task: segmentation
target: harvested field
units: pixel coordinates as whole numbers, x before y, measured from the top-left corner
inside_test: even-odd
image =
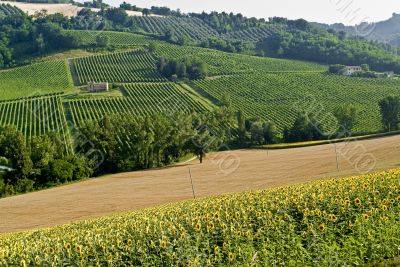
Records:
[[[0,199],[0,232],[11,232],[63,224],[79,220],[93,218],[109,214],[149,207],[192,198],[192,190],[189,173],[189,167],[193,180],[194,190],[197,197],[273,187],[297,183],[301,183],[322,178],[328,178],[356,174],[371,169],[371,171],[394,168],[398,168],[400,164],[400,135],[348,143],[335,144],[338,152],[339,172],[337,168],[335,146],[331,144],[312,147],[268,151],[264,150],[245,150],[217,153],[209,156],[202,165],[194,161],[167,168],[155,170],[118,174],[42,191],[8,198]]]

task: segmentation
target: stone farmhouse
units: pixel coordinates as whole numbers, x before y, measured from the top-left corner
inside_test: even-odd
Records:
[[[109,91],[109,86],[108,82],[97,82],[99,83],[93,82],[88,82],[87,90],[90,92],[104,92]]]

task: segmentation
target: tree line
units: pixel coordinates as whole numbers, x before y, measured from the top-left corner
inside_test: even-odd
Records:
[[[350,104],[337,107],[333,113],[337,120],[336,131],[328,134],[315,114],[299,113],[292,125],[284,130],[283,135],[278,132],[274,122],[263,121],[258,118],[249,118],[241,111],[234,111],[229,95],[224,96],[218,108],[210,112],[196,113],[164,112],[144,116],[122,115],[105,116],[102,120],[87,121],[77,127],[79,133],[71,142],[75,153],[68,152],[65,142],[56,132],[34,137],[27,141],[22,133],[12,126],[0,127],[0,167],[7,168],[0,177],[0,197],[25,192],[46,188],[56,185],[83,179],[95,175],[140,170],[157,167],[166,166],[190,155],[196,156],[201,163],[208,152],[229,148],[233,149],[285,142],[295,142],[321,140],[351,136],[359,111],[355,106]],[[380,101],[381,119],[384,131],[399,131],[400,97],[389,96]],[[92,153],[95,149],[99,153]]]
[[[265,55],[271,57],[294,59],[312,61],[327,64],[358,65],[365,64],[369,65],[372,70],[384,72],[385,71],[393,71],[400,74],[400,64],[398,51],[392,47],[385,44],[377,44],[358,37],[348,37],[343,33],[338,33],[316,28],[311,25],[305,21],[294,26],[288,26],[285,31],[280,30],[261,41],[257,45],[257,49],[261,55]],[[336,65],[332,71],[340,71],[340,65]]]
[[[169,59],[161,56],[157,63],[157,70],[165,76],[173,81],[186,78],[191,80],[198,79],[202,79],[206,77],[208,73],[207,66],[204,61],[196,58],[186,57],[182,59]]]
[[[64,183],[86,178],[92,176],[92,171],[89,163],[86,158],[77,154],[71,154],[67,152],[65,144],[57,133],[52,133],[40,136],[36,136],[27,142],[22,132],[18,131],[14,126],[6,126],[0,128],[0,164],[7,169],[0,178],[0,197],[41,189]]]
[[[304,20],[289,20],[282,18],[271,18],[267,21],[263,19],[247,18],[240,14],[211,12],[198,14],[192,13],[186,16],[199,18],[220,33],[225,33],[257,27],[276,25],[278,30],[263,40],[257,43],[253,43],[242,40],[224,40],[215,35],[196,43],[188,37],[175,35],[173,30],[167,29],[162,39],[183,45],[198,45],[230,52],[243,52],[275,57],[306,60],[330,64],[358,65],[366,63],[375,71],[393,71],[400,73],[398,50],[388,45],[374,43],[358,37],[349,37],[345,34],[317,28]],[[57,49],[64,49],[84,47],[83,42],[77,36],[61,31],[65,30],[105,30],[129,32],[139,32],[143,30],[123,8],[106,7],[95,13],[87,8],[82,9],[77,15],[70,18],[66,17],[61,14],[48,14],[42,11],[31,17],[24,14],[16,14],[0,18],[0,68],[15,65],[16,55],[39,55]],[[153,7],[153,12],[173,16],[181,16],[180,12],[174,12],[167,8],[161,8]],[[104,46],[104,40],[99,40],[99,46]],[[124,7],[129,9],[129,4],[125,3]]]

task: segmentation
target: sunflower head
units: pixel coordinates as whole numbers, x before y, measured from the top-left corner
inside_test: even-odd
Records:
[[[230,252],[228,255],[228,258],[230,262],[234,261],[235,257],[233,253]]]
[[[325,224],[320,224],[322,225],[319,225],[318,229],[322,232],[324,232],[326,228]]]
[[[164,240],[160,240],[159,243],[160,248],[165,249],[166,249],[167,245],[167,242]]]

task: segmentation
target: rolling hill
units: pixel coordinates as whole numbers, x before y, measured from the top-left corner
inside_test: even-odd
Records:
[[[24,11],[10,5],[0,5],[0,266],[327,266],[374,265],[399,256],[400,171],[399,166],[400,67],[399,50],[394,47],[316,27],[304,20],[292,20],[276,17],[265,19],[247,18],[240,14],[211,12],[182,14],[164,7],[142,9],[125,2],[118,8],[114,8],[94,0],[87,9],[70,4],[42,4],[14,3]],[[376,41],[389,36],[388,42],[395,43],[398,15],[394,15],[390,21],[374,24]],[[359,65],[362,70],[351,76],[344,76],[345,65]],[[23,11],[34,12],[43,7],[50,10],[28,17]]]
[[[351,78],[327,74],[327,66],[310,62],[235,54],[200,47],[172,45],[143,35],[126,33],[85,31],[68,31],[68,33],[81,37],[88,44],[95,42],[96,36],[107,36],[111,44],[121,47],[122,51],[77,58],[67,60],[49,61],[0,72],[2,93],[0,100],[8,100],[41,94],[62,93],[61,99],[65,106],[66,116],[76,122],[90,118],[99,119],[105,114],[149,114],[152,110],[159,113],[159,108],[173,108],[173,99],[181,102],[184,110],[191,111],[205,110],[204,103],[209,102],[217,106],[225,95],[230,95],[235,110],[242,110],[247,117],[258,117],[265,121],[271,121],[276,124],[280,133],[293,122],[297,113],[306,109],[310,101],[324,109],[323,127],[329,132],[332,126],[332,120],[327,119],[337,105],[348,103],[354,104],[359,110],[359,117],[355,126],[355,132],[362,133],[379,132],[381,128],[378,101],[388,95],[400,95],[397,89],[400,85],[400,81],[396,79],[381,79]],[[185,81],[182,86],[173,86],[156,71],[156,60],[161,57],[179,59],[189,57],[198,58],[206,63],[209,77],[204,80]],[[84,86],[89,81],[105,82],[126,84],[121,90],[122,96],[110,98],[106,95],[94,95],[86,100],[82,90],[73,85],[71,76],[75,76],[76,86]],[[15,124],[24,132],[30,132],[30,128],[23,128],[25,124],[16,119],[2,120],[1,125]],[[149,42],[156,44],[156,49],[153,53],[147,51]]]
[[[364,23],[359,25],[353,26],[346,26],[342,24],[334,24],[330,25],[316,23],[314,24],[327,29],[332,29],[336,31],[343,31],[350,35],[361,36],[373,41],[376,41],[386,43],[397,46],[400,46],[400,14],[394,13],[392,17],[387,20],[374,23]]]

